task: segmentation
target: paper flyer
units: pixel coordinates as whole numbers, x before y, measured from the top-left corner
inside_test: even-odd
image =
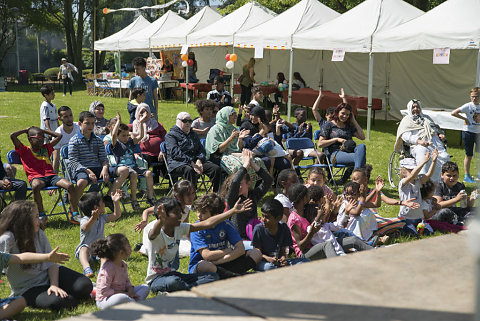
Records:
[[[263,47],[261,44],[260,46],[256,46],[255,49],[254,58],[257,59],[263,59]]]
[[[450,52],[450,48],[435,48],[433,52],[433,64],[449,64]]]
[[[344,61],[345,53],[345,49],[334,49],[332,54],[332,58],[331,61]]]
[[[186,54],[188,50],[188,45],[182,45],[181,51],[180,54]]]

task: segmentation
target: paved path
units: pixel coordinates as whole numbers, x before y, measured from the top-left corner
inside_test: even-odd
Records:
[[[209,321],[224,320],[327,320],[331,321],[358,320],[364,321],[387,320],[409,320],[434,321],[472,320],[475,294],[474,261],[467,247],[467,231],[457,235],[447,235],[344,256],[264,273],[258,273],[204,285],[187,292],[176,293],[137,303],[121,305],[109,310],[101,311],[72,318],[74,320],[203,320]]]

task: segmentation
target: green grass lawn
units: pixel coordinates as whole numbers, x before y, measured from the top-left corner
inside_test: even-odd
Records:
[[[33,86],[15,86],[11,85],[8,92],[0,92],[0,147],[2,159],[6,163],[6,152],[14,148],[9,136],[11,132],[31,126],[40,126],[39,108],[43,99],[38,89]],[[367,162],[373,165],[372,179],[379,175],[387,179],[387,167],[390,156],[393,150],[397,125],[395,121],[384,121],[377,119],[372,129],[371,140],[367,142]],[[50,218],[45,231],[53,248],[58,244],[61,251],[69,254],[72,259],[65,265],[74,270],[82,272],[81,264],[74,258],[74,252],[79,240],[79,227],[68,223],[63,215]],[[88,109],[91,102],[97,99],[103,102],[105,106],[105,118],[115,117],[116,110],[120,111],[123,120],[128,123],[127,99],[95,97],[87,96],[85,90],[76,90],[73,96],[62,97],[61,88],[56,88],[57,96],[54,102],[57,108],[63,105],[70,106],[76,120],[80,112]],[[105,235],[120,232],[126,234],[133,246],[136,242],[141,242],[142,236],[134,231],[134,226],[141,220],[141,214],[133,212],[128,205],[127,210],[118,221],[106,225]],[[27,309],[15,318],[19,320],[48,320],[64,318],[70,316],[95,311],[96,307],[93,300],[70,311],[63,311],[58,314],[43,310]],[[181,111],[185,111],[185,104],[180,102],[169,102],[159,102],[159,120],[168,131],[175,123],[176,115]],[[134,252],[128,260],[130,278],[134,285],[143,283],[147,265],[147,259]],[[463,166],[464,150],[460,144],[459,132],[448,131],[449,153],[453,156],[452,160],[457,162],[461,168],[459,177],[463,177]],[[389,217],[396,217],[399,208],[395,206],[387,206],[383,204],[379,211],[382,216]],[[0,297],[6,297],[11,293],[5,276],[0,286]],[[398,198],[398,191],[387,184],[384,190],[385,194],[394,198]],[[43,193],[45,209],[53,204],[55,196],[50,197]],[[197,113],[193,104],[189,104],[187,110],[193,117],[197,117]],[[182,259],[180,272],[187,272],[188,259]],[[26,180],[23,168],[18,167],[17,178]],[[359,118],[359,124],[366,129],[366,118]],[[309,116],[314,124],[314,130],[318,129],[318,125],[314,121],[310,111]],[[157,196],[162,195],[167,191],[157,190]],[[20,139],[26,144],[28,143],[25,136]],[[267,194],[267,198],[273,197],[272,191]],[[191,221],[196,220],[196,215],[191,215]],[[399,239],[400,243],[409,239]],[[474,186],[468,186],[470,192]]]

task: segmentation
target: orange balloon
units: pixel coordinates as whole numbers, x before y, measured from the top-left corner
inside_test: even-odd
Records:
[[[109,9],[107,8],[103,8],[103,14],[108,14],[109,13]]]
[[[188,59],[188,55],[186,54],[182,54],[181,57],[182,61],[187,61]]]
[[[236,54],[231,54],[230,56],[230,60],[234,62],[237,61],[237,57],[238,58]]]

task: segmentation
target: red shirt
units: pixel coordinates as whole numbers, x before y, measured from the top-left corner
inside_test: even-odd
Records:
[[[56,175],[53,169],[50,159],[54,149],[51,144],[46,144],[42,146],[38,152],[32,150],[31,148],[21,144],[22,145],[15,149],[19,156],[22,162],[27,178],[30,183],[33,178],[53,176],[51,175]]]
[[[143,153],[152,156],[158,156],[160,152],[160,145],[165,139],[166,131],[163,126],[159,123],[157,127],[152,131],[148,132],[149,137],[149,141],[141,142],[140,145],[142,152]]]

